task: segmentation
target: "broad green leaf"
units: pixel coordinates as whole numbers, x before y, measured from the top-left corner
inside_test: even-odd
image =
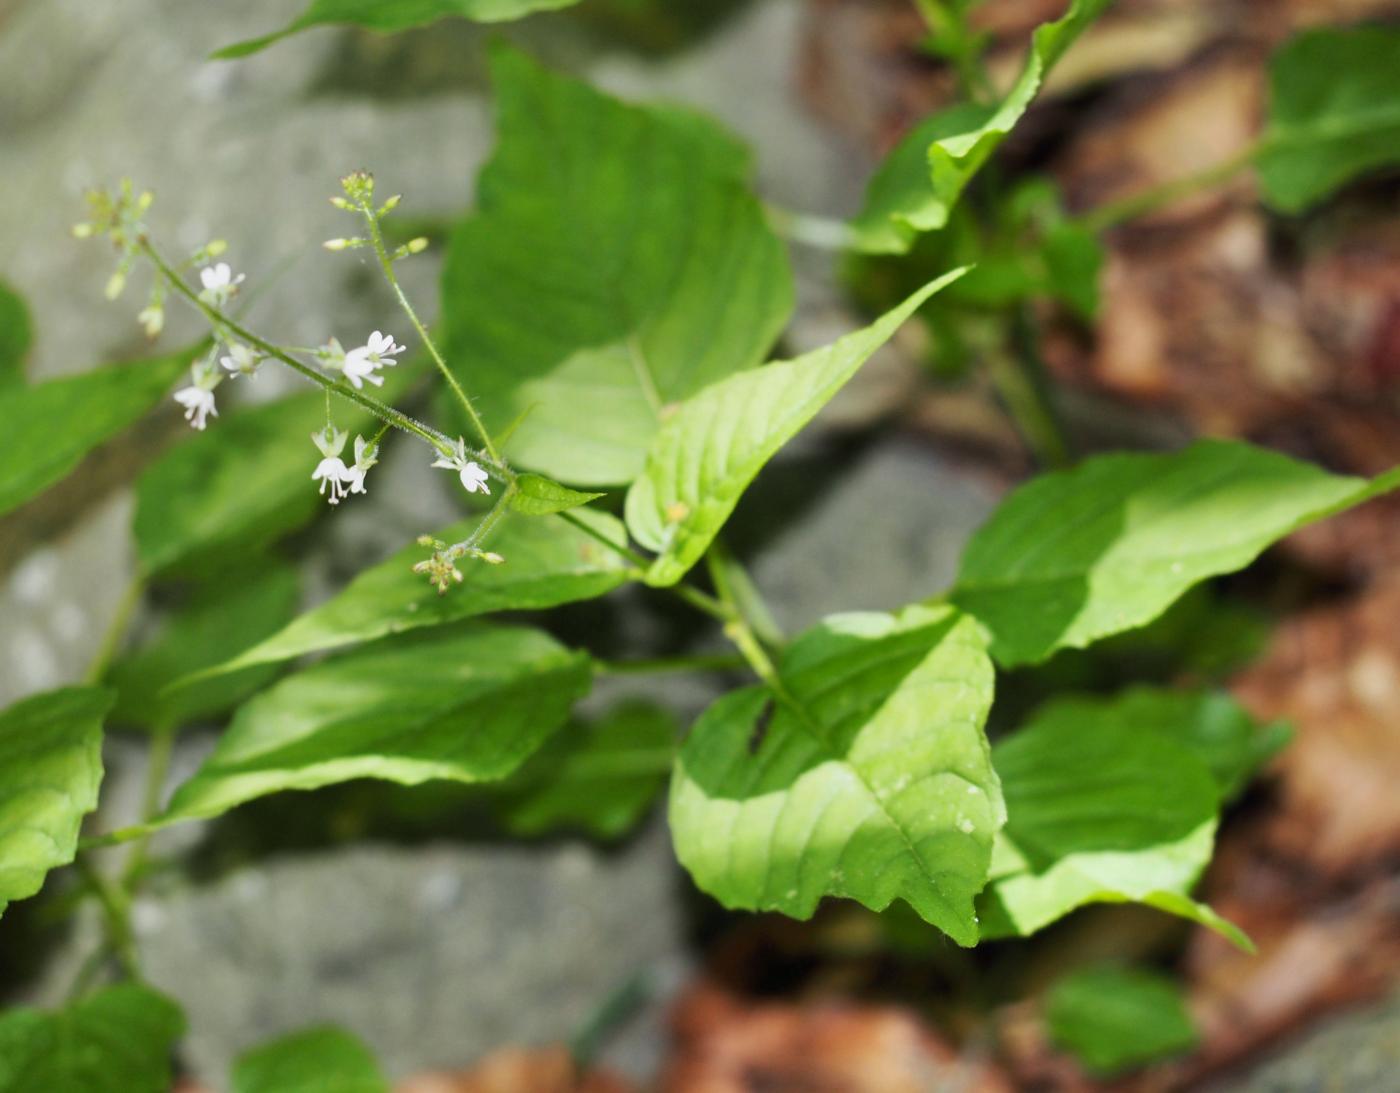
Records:
[[[444,269],[442,322],[446,350],[494,434],[532,408],[505,445],[512,461],[573,485],[611,485],[632,481],[669,406],[721,378],[760,363],[792,310],[793,288],[786,255],[746,182],[752,168],[747,151],[715,125],[678,109],[630,106],[545,70],[518,53],[498,48],[491,59],[498,104],[498,148],[478,180],[478,210],[455,231]]]
[[[1089,1070],[1101,1075],[1108,1075],[1192,1050],[1199,1037],[1182,999],[1179,986],[1171,978],[1149,970],[1103,965],[1077,971],[1055,983],[1045,999],[1045,1013],[1051,1040],[1074,1054]]]
[[[992,760],[1003,787],[1008,820],[994,854],[991,885],[978,902],[986,935],[1031,934],[1082,905],[1097,902],[1140,902],[1206,924],[1247,948],[1249,943],[1238,930],[1188,895],[1211,857],[1220,793],[1206,765],[1185,747],[1164,735],[1091,720],[1060,719],[1051,713],[996,744]]]
[[[587,658],[533,629],[468,624],[386,639],[292,675],[243,705],[205,764],[175,794],[161,822],[217,815],[243,802],[283,790],[304,790],[359,778],[376,778],[408,785],[439,779],[469,783],[498,780],[510,774],[564,722],[571,704],[589,690],[591,674]]]
[[[541,520],[507,515],[493,532],[487,545],[507,559],[501,566],[466,559],[458,564],[464,580],[442,596],[413,568],[429,551],[413,543],[386,561],[361,573],[334,598],[298,617],[281,630],[215,669],[220,673],[275,662],[419,628],[436,626],[502,610],[536,610],[600,596],[623,584],[628,577],[620,557],[585,532],[560,519]],[[604,538],[625,546],[626,535],[619,521],[605,513],[587,509],[575,515]],[[477,516],[436,532],[438,539],[461,541],[472,532],[483,517]]]
[[[1261,728],[1233,698],[1224,692],[1178,691],[1139,686],[1111,698],[1085,696],[1057,699],[1036,712],[1035,725],[1052,725],[1069,734],[1075,727],[1092,726],[1094,731],[1135,733],[1150,732],[1170,738],[1189,749],[1211,772],[1223,801],[1236,796],[1244,787],[1255,770],[1285,746],[1291,734],[1287,725],[1277,721]]]
[[[982,729],[993,695],[993,673],[977,623],[946,607],[915,607],[894,616],[873,613],[835,616],[792,641],[778,668],[787,695],[775,698],[766,687],[748,687],[721,698],[703,714],[682,746],[671,787],[670,822],[678,857],[700,887],[728,906],[810,917],[823,895],[845,896],[878,912],[899,898],[961,945],[973,945],[979,936],[973,901],[986,882],[994,833],[1005,820],[1002,797]]]
[[[1039,661],[1060,648],[1081,648],[1103,637],[1145,625],[1199,580],[1244,568],[1267,547],[1301,527],[1394,488],[1400,480],[1395,471],[1371,480],[1333,475],[1275,452],[1235,442],[1206,440],[1171,454],[1114,454],[1088,459],[1074,469],[1040,476],[1013,492],[969,542],[951,600],[990,629],[993,655],[1005,666]]]
[[[114,663],[105,681],[119,693],[110,719],[116,723],[154,728],[174,728],[224,712],[272,680],[277,672],[264,666],[168,691],[167,687],[191,673],[217,665],[272,634],[294,617],[299,601],[298,575],[292,566],[268,556],[232,572],[223,572],[200,584],[152,640]]]
[[[128,983],[112,986],[53,1013],[27,1007],[12,1009],[0,1016],[0,1093],[166,1093],[172,1087],[171,1059],[177,1041],[184,1031],[184,1019],[178,1007],[165,996],[143,985]]]
[[[0,281],[0,391],[24,386],[25,380],[24,361],[32,342],[32,327],[27,307],[22,298],[5,284]]]
[[[673,585],[700,559],[760,469],[784,444],[800,431],[924,301],[963,273],[955,270],[925,287],[871,325],[794,360],[772,363],[719,381],[682,403],[652,442],[644,470],[627,494],[626,515],[629,530],[640,543],[659,553],[644,576],[649,584]]]
[[[905,221],[924,230],[942,228],[966,185],[988,160],[1030,106],[1051,69],[1090,23],[1109,6],[1112,0],[1073,0],[1062,19],[1041,26],[1034,32],[1031,48],[1019,77],[1003,101],[985,117],[969,114],[964,129],[936,137],[927,150],[931,189],[920,199],[910,197],[911,191],[904,189],[897,208]]]
[[[244,1053],[235,1062],[232,1073],[232,1093],[389,1093],[389,1086],[369,1049],[355,1036],[337,1027],[316,1027],[289,1034]]]
[[[149,575],[176,569],[200,569],[228,556],[250,554],[308,521],[327,504],[310,476],[320,458],[309,436],[325,424],[325,397],[316,391],[232,412],[212,421],[208,429],[179,444],[144,472],[138,483],[134,527],[140,568]],[[334,409],[337,426],[352,433],[367,429],[372,417],[338,399]]]
[[[0,389],[0,428],[5,436],[5,458],[0,463],[0,514],[9,511],[67,476],[90,451],[135,423],[151,410],[194,356],[192,351],[183,351],[166,357],[102,367],[94,371],[25,387]]]
[[[635,825],[661,790],[672,767],[678,730],[673,716],[664,708],[635,700],[617,707],[596,721],[572,720],[499,788],[497,811],[508,830],[530,837],[560,829],[579,829],[605,839],[620,837]]]
[[[604,495],[600,493],[581,492],[571,489],[540,475],[526,473],[518,476],[516,481],[517,491],[511,498],[511,508],[527,515],[549,515],[581,506]]]
[[[1400,27],[1362,27],[1349,29],[1321,28],[1303,33],[1286,44],[1272,59],[1269,119],[1256,160],[1266,200],[1281,211],[1296,213],[1321,200],[1342,184],[1376,167],[1400,164]]]
[[[95,808],[103,771],[101,757],[102,721],[114,698],[106,689],[82,687],[47,692],[22,701],[0,713],[0,912],[11,901],[38,893],[49,870],[73,861],[82,817]]]
[[[331,24],[350,24],[381,32],[394,32],[428,24],[443,18],[455,16],[486,23],[514,20],[535,11],[555,10],[571,6],[579,0],[312,0],[310,6],[288,26],[277,32],[240,42],[215,52],[212,57],[219,59],[236,59],[256,52],[288,36],[312,27]]]

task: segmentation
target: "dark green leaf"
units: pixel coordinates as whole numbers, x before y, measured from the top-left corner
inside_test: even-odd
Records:
[[[1257,162],[1266,200],[1284,212],[1300,212],[1351,179],[1377,167],[1400,164],[1400,27],[1366,27],[1349,29],[1319,28],[1293,38],[1272,59],[1270,114]]]
[[[1373,481],[1334,475],[1274,452],[1235,442],[1208,440],[1171,454],[1114,454],[1088,459],[1072,470],[1042,475],[1013,492],[968,545],[951,600],[989,627],[994,657],[1007,666],[1042,660],[1059,648],[1081,648],[1103,637],[1145,625],[1199,580],[1244,568],[1268,546],[1301,527],[1394,488],[1399,479],[1394,471]]]
[[[800,431],[924,301],[963,273],[956,270],[931,283],[871,325],[794,360],[769,364],[719,381],[682,403],[653,440],[642,476],[631,486],[626,501],[627,524],[635,539],[659,554],[644,576],[649,584],[675,584],[703,555],[760,469],[784,444]]]
[[[0,713],[0,912],[9,901],[36,895],[50,869],[72,862],[82,818],[95,807],[103,771],[101,757],[102,720],[114,700],[111,692],[103,688],[65,688],[28,698]]]
[[[982,727],[992,700],[993,672],[976,622],[948,608],[910,608],[898,616],[862,614],[834,616],[792,642],[778,667],[787,695],[776,697],[765,687],[749,687],[721,698],[701,716],[681,749],[671,789],[670,822],[678,856],[700,887],[729,907],[779,911],[798,918],[810,917],[823,895],[847,896],[878,912],[900,898],[961,945],[972,945],[979,936],[972,902],[987,880],[993,836],[1006,816]]]
[[[32,342],[32,327],[27,307],[21,297],[0,281],[0,390],[22,387],[25,382],[24,361]]]
[[[725,376],[760,363],[792,307],[792,284],[786,256],[746,183],[751,167],[747,152],[712,123],[680,110],[630,106],[542,69],[517,52],[495,50],[491,64],[498,97],[499,146],[478,180],[478,210],[454,234],[443,275],[443,322],[446,347],[492,432],[499,432],[533,405],[506,446],[513,461],[571,484],[624,484],[636,476],[667,407]]]
[[[165,692],[169,685],[192,673],[222,663],[276,631],[295,615],[299,598],[296,569],[274,558],[265,558],[244,569],[220,574],[203,583],[151,641],[113,664],[106,681],[119,692],[111,719],[117,723],[154,728],[175,728],[222,713],[272,680],[277,670],[257,667]]]
[[[160,358],[104,367],[95,371],[24,387],[12,387],[0,391],[0,428],[4,432],[6,456],[0,463],[0,513],[7,512],[67,476],[90,451],[135,423],[153,408],[192,358],[192,350]]]
[[[382,1075],[374,1056],[360,1040],[344,1030],[334,1027],[317,1027],[288,1034],[241,1055],[234,1065],[232,1075],[233,1093],[388,1093],[390,1087]]]
[[[430,552],[414,543],[359,575],[335,597],[299,617],[277,633],[217,668],[220,673],[279,661],[415,629],[439,625],[501,610],[537,610],[603,595],[627,580],[622,559],[589,535],[562,520],[539,520],[507,515],[486,544],[507,559],[501,566],[464,558],[459,564],[464,580],[442,596],[412,567]],[[575,515],[605,538],[625,546],[626,535],[619,521],[607,514],[588,509]],[[481,520],[477,516],[442,529],[436,536],[446,541],[458,541],[470,534]]]
[[[513,20],[535,11],[555,10],[571,6],[579,0],[313,0],[305,12],[282,30],[225,47],[212,55],[219,59],[234,59],[249,55],[301,30],[326,24],[350,24],[381,32],[392,32],[428,24],[443,18],[456,16],[486,23]]]
[[[294,674],[244,705],[205,764],[175,794],[161,822],[217,815],[247,800],[284,790],[309,789],[359,778],[377,778],[410,786],[437,778],[468,783],[497,780],[507,776],[564,722],[571,704],[589,690],[591,673],[587,657],[563,648],[541,631],[470,624],[389,638]]]
[[[628,702],[595,721],[573,720],[540,749],[518,772],[500,786],[497,808],[507,828],[520,835],[532,836],[570,827],[607,839],[622,836],[636,824],[660,791],[673,762],[678,728],[670,712],[646,702]]]
[[[1165,976],[1142,969],[1101,966],[1078,971],[1058,981],[1049,992],[1045,1003],[1048,1028],[1053,1042],[1075,1054],[1088,1069],[1103,1076],[1192,1050],[1199,1038],[1185,1006],[1177,983]]]
[[[568,510],[585,504],[604,495],[597,493],[575,491],[543,476],[526,473],[518,476],[516,481],[517,491],[511,498],[512,508],[527,515],[548,515]]]
[[[171,1058],[175,1044],[184,1031],[184,1019],[178,1007],[163,995],[147,987],[131,983],[112,986],[54,1013],[25,1007],[10,1010],[0,1017],[0,1093],[166,1093],[172,1087]]]

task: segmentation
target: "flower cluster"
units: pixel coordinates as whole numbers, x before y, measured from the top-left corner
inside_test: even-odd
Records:
[[[364,483],[367,472],[377,463],[378,444],[357,435],[354,444],[355,460],[348,467],[340,457],[349,435],[328,424],[322,431],[311,434],[311,439],[323,456],[310,477],[321,483],[319,492],[324,496],[328,486],[330,490],[328,500],[333,506],[350,493],[363,494],[367,492]]]

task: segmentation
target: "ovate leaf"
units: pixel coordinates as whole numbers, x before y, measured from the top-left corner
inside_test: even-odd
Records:
[[[267,556],[237,570],[222,573],[202,583],[149,642],[114,663],[106,680],[119,694],[111,718],[120,724],[174,728],[224,712],[271,680],[276,671],[265,668],[246,670],[172,691],[165,690],[184,676],[221,663],[278,630],[295,614],[299,596],[297,573],[292,566]]]
[[[777,697],[765,687],[749,687],[723,697],[702,715],[683,745],[671,786],[670,823],[678,855],[699,886],[728,906],[810,917],[823,895],[845,896],[877,911],[899,898],[961,945],[975,944],[979,933],[972,902],[987,880],[993,836],[1005,818],[999,784],[990,762],[983,726],[993,695],[993,674],[976,621],[944,607],[909,609],[899,615],[861,614],[834,616],[793,641],[778,667],[786,694]]]
[[[791,276],[785,255],[747,184],[751,166],[746,150],[712,123],[677,109],[630,106],[542,69],[518,53],[498,48],[491,61],[498,102],[499,145],[478,183],[478,211],[455,231],[443,273],[443,324],[448,360],[455,363],[493,434],[498,433],[533,405],[505,446],[513,461],[574,485],[621,484],[635,478],[667,407],[716,380],[761,362],[793,306]]]
[[[604,595],[628,579],[619,555],[563,519],[541,520],[509,515],[494,529],[487,545],[506,559],[500,566],[465,558],[457,564],[464,580],[441,595],[412,567],[430,552],[414,543],[380,564],[362,572],[340,593],[215,669],[221,674],[425,627],[435,626],[501,610],[537,610]],[[601,536],[625,546],[626,535],[619,521],[607,514],[587,509],[576,516]],[[483,517],[477,516],[436,532],[443,541],[456,542],[470,535]]]
[[[0,713],[0,912],[11,901],[37,894],[49,870],[73,861],[81,819],[94,808],[103,771],[101,757],[102,721],[114,698],[106,689],[82,687],[57,690],[28,698]]]
[[[632,828],[660,792],[673,761],[678,728],[672,715],[662,707],[635,701],[621,705],[596,721],[572,720],[498,790],[497,811],[507,828],[518,835],[533,836],[561,829],[579,829],[602,838],[617,838]]]
[[[0,427],[5,439],[5,458],[0,461],[0,514],[7,512],[67,476],[90,451],[124,430],[151,411],[193,357],[191,350],[164,357],[100,368],[94,371],[25,387],[13,386],[0,390]]]
[[[136,983],[114,985],[53,1013],[25,1007],[10,1010],[0,1017],[0,1093],[58,1093],[62,1091],[89,1093],[165,1093],[172,1087],[171,1059],[175,1044],[184,1031],[184,1019],[178,1007],[162,994]]]
[[[1288,42],[1274,57],[1271,69],[1271,100],[1268,121],[1257,163],[1266,199],[1283,212],[1300,212],[1323,198],[1344,183],[1373,168],[1400,163],[1400,27],[1363,27],[1350,29],[1320,28],[1306,32]]]
[[[509,775],[564,722],[572,702],[586,693],[592,680],[588,660],[535,629],[467,625],[386,639],[292,675],[242,707],[207,762],[176,792],[162,822],[217,815],[245,801],[284,790],[304,790],[358,778],[376,778],[412,786],[434,778],[467,783],[497,780]]]
[[[1045,999],[1045,1013],[1050,1036],[1057,1045],[1073,1053],[1090,1071],[1104,1076],[1192,1050],[1199,1038],[1176,983],[1164,975],[1143,969],[1104,965],[1082,969],[1056,982]]]
[[[516,482],[517,492],[511,497],[511,508],[528,515],[548,515],[578,507],[604,495],[600,493],[580,492],[569,488],[541,475],[526,473],[518,476]]]
[[[554,10],[571,6],[579,0],[314,0],[304,13],[282,30],[225,47],[212,55],[219,59],[233,59],[249,55],[301,30],[325,24],[351,24],[382,32],[393,32],[427,24],[448,16],[457,16],[485,23],[513,20],[535,11]]]
[[[1149,623],[1197,581],[1244,568],[1268,546],[1301,527],[1394,488],[1398,479],[1394,471],[1373,481],[1333,475],[1280,454],[1235,442],[1208,440],[1171,454],[1115,454],[1088,459],[1072,470],[1043,475],[1014,491],[970,541],[951,600],[989,627],[993,655],[1006,666],[1038,661],[1061,648],[1082,648],[1100,638]]]
[[[956,270],[931,283],[870,326],[794,360],[769,364],[719,381],[683,403],[652,442],[643,473],[629,491],[626,503],[627,523],[635,539],[659,554],[644,576],[653,585],[673,585],[700,559],[759,470],[784,444],[800,431],[924,301],[963,273]]]
[[[1053,714],[1034,721],[996,746],[993,761],[1005,795],[1008,820],[994,856],[992,884],[978,903],[987,935],[1030,934],[1081,906],[1095,902],[1140,902],[1206,924],[1248,948],[1248,942],[1238,930],[1188,895],[1211,857],[1220,794],[1208,769],[1189,749],[1163,735],[1090,720],[1064,720]]]
[[[369,1049],[353,1035],[337,1027],[318,1027],[291,1033],[243,1054],[235,1062],[232,1073],[232,1093],[388,1093],[389,1087]]]
[[[32,342],[32,327],[28,310],[22,298],[5,284],[0,281],[0,391],[23,386],[25,381],[24,361]]]

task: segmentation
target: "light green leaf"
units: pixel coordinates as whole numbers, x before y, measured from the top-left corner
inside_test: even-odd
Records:
[[[1147,624],[1196,582],[1246,567],[1268,546],[1302,527],[1394,488],[1400,479],[1394,471],[1373,480],[1333,475],[1277,453],[1236,442],[1205,440],[1172,454],[1114,454],[1088,459],[1072,470],[1042,475],[1013,492],[968,544],[951,600],[984,623],[992,634],[992,654],[1005,666],[1039,661],[1060,648],[1082,648],[1103,637]]]
[[[588,660],[535,629],[468,625],[389,638],[291,675],[241,708],[208,761],[175,794],[161,822],[217,815],[247,800],[286,790],[305,790],[358,778],[376,778],[408,785],[439,779],[469,783],[497,780],[507,776],[564,722],[572,702],[588,691],[592,679]]]
[[[428,24],[443,18],[455,16],[486,23],[514,20],[535,11],[555,10],[571,6],[579,0],[312,0],[310,6],[288,26],[277,32],[240,42],[217,51],[212,56],[217,59],[236,59],[256,52],[288,36],[311,27],[332,24],[350,24],[381,32],[394,32]]]
[[[222,713],[272,680],[276,669],[253,668],[171,691],[164,689],[182,677],[225,661],[276,631],[295,615],[300,594],[295,568],[274,558],[263,558],[237,571],[222,573],[201,584],[152,640],[114,663],[105,681],[119,693],[110,719],[118,724],[175,728]]]
[[[1277,722],[1261,727],[1226,693],[1137,687],[1110,698],[1084,696],[1056,699],[1035,713],[1036,726],[1052,725],[1068,733],[1087,725],[1098,731],[1133,733],[1153,732],[1178,742],[1192,752],[1212,773],[1223,801],[1233,797],[1242,790],[1255,770],[1287,744],[1291,734],[1287,724]]]
[[[1272,59],[1270,116],[1256,160],[1266,200],[1280,211],[1296,213],[1321,200],[1342,184],[1376,167],[1400,164],[1400,27],[1362,27],[1349,29],[1321,28],[1303,33],[1287,43]]]
[[[325,397],[317,391],[229,413],[211,421],[209,428],[179,444],[144,472],[138,483],[134,527],[139,565],[146,574],[205,567],[232,554],[243,557],[307,522],[327,505],[310,476],[320,458],[309,437],[325,424]],[[339,401],[334,409],[338,426],[352,433],[366,429],[373,419],[367,413]]]
[[[73,861],[81,819],[95,808],[103,771],[101,757],[102,721],[114,698],[110,690],[84,687],[63,689],[28,698],[0,713],[0,912],[11,901],[37,894],[49,870]]]
[[[355,1036],[337,1027],[325,1026],[291,1033],[243,1054],[235,1062],[232,1073],[232,1093],[388,1093],[389,1087],[369,1049]]]
[[[491,59],[498,102],[499,145],[478,181],[478,212],[460,224],[451,241],[443,279],[443,326],[448,360],[457,363],[490,430],[497,433],[534,405],[505,446],[513,461],[569,483],[598,486],[626,483],[636,476],[666,408],[716,380],[760,363],[787,319],[794,295],[787,259],[746,182],[752,166],[746,150],[713,123],[677,109],[630,106],[545,70],[518,53],[498,48]]]
[[[1034,721],[993,748],[993,763],[1002,783],[1008,819],[993,856],[993,883],[978,902],[986,936],[1029,935],[1086,903],[1141,902],[1211,926],[1247,949],[1249,941],[1234,927],[1188,895],[1211,856],[1220,794],[1207,767],[1185,747],[1162,735],[1090,720],[1062,719],[1053,715]]]
[[[600,596],[623,584],[627,578],[622,559],[589,535],[560,519],[540,520],[507,515],[493,533],[488,545],[507,559],[501,566],[466,559],[458,563],[464,581],[441,595],[412,567],[429,552],[415,543],[360,574],[336,596],[292,621],[285,628],[213,670],[219,674],[336,648],[418,628],[436,626],[502,610],[536,610]],[[626,535],[619,521],[605,513],[587,509],[575,515],[605,539],[625,545]],[[436,536],[448,542],[468,537],[483,517],[477,516],[442,529]]]
[[[0,391],[24,386],[25,380],[24,361],[32,342],[32,326],[27,308],[22,298],[4,283],[0,281]]]
[[[1051,1040],[1076,1055],[1089,1070],[1104,1076],[1192,1050],[1199,1037],[1174,980],[1149,970],[1103,965],[1080,970],[1058,981],[1049,991],[1044,1005]]]
[[[11,510],[67,476],[90,451],[135,423],[153,408],[194,356],[191,350],[169,356],[124,364],[105,366],[94,371],[25,387],[11,387],[0,391],[0,429],[4,433],[6,457],[0,462],[0,514]]]
[[[845,896],[878,912],[899,898],[961,945],[974,945],[979,935],[972,902],[987,880],[993,836],[1006,816],[982,727],[993,697],[993,673],[977,623],[946,607],[908,609],[899,615],[861,614],[834,616],[792,641],[778,669],[788,696],[775,700],[766,687],[749,687],[721,698],[702,715],[682,747],[671,788],[670,822],[678,856],[700,887],[731,908],[780,911],[797,918],[810,917],[823,895]]]
[[[871,325],[794,360],[774,363],[718,381],[682,403],[653,440],[644,471],[626,495],[626,519],[634,538],[659,554],[644,576],[649,584],[673,585],[700,559],[760,469],[784,444],[800,431],[924,301],[963,274],[956,270],[931,283]]]
[[[0,1017],[0,1093],[166,1093],[172,1087],[171,1059],[175,1044],[184,1031],[184,1019],[178,1007],[165,996],[143,985],[127,983],[109,987],[54,1013],[25,1007],[10,1010]]]
[[[909,196],[917,190],[902,189],[898,208],[904,220],[924,231],[943,227],[964,188],[995,151],[1028,109],[1052,68],[1088,25],[1109,6],[1112,0],[1073,0],[1062,19],[1040,26],[1033,35],[1031,48],[1017,81],[1000,105],[985,118],[970,113],[962,130],[938,136],[928,148],[928,168],[931,174],[931,189],[920,198]]]
[[[584,505],[590,501],[602,497],[602,493],[575,491],[541,475],[526,473],[518,476],[516,480],[517,492],[511,497],[511,508],[524,514],[537,516],[554,514]]]
[[[518,835],[532,836],[567,828],[579,829],[605,839],[620,837],[634,826],[660,792],[673,763],[678,728],[672,715],[664,708],[635,700],[619,706],[596,721],[573,720],[540,749],[521,769],[499,787],[496,810],[507,828]]]

